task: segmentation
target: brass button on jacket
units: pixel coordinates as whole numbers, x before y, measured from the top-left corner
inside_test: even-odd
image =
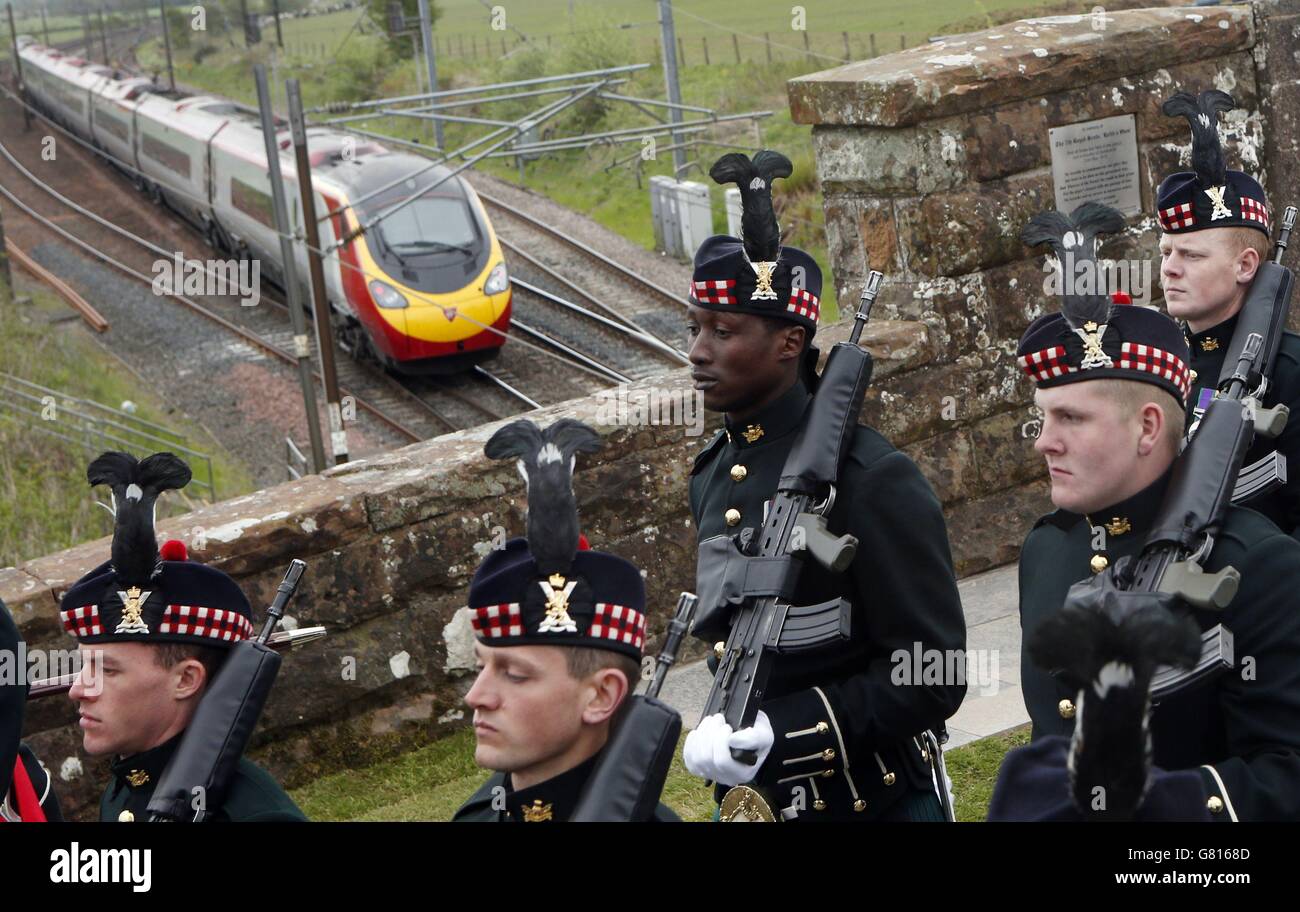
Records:
[[[1093,573],[1100,573],[1106,569],[1109,565],[1108,559],[1104,555],[1096,554],[1091,558],[1090,566]]]
[[[727,526],[735,526],[741,521],[741,512],[737,509],[733,507],[726,510],[724,516]]]
[[[733,481],[738,483],[742,481],[747,477],[748,471],[746,466],[738,464],[731,467],[730,472],[730,476]]]
[[[1064,699],[1059,702],[1058,709],[1060,716],[1065,719],[1071,719],[1075,717],[1076,709],[1072,701],[1068,699]]]

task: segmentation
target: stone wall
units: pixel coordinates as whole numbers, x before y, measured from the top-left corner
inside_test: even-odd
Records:
[[[481,450],[498,423],[420,443],[160,522],[158,539],[179,538],[190,547],[190,557],[220,568],[238,579],[261,616],[292,557],[303,558],[309,566],[289,613],[299,626],[326,625],[328,637],[287,657],[257,733],[253,755],[290,787],[324,773],[361,767],[463,726],[464,697],[473,663],[471,630],[462,608],[473,571],[494,542],[523,533],[524,488],[513,464],[493,463]],[[693,588],[696,544],[685,493],[692,458],[715,431],[717,419],[701,430],[678,425],[638,426],[613,414],[608,400],[593,396],[531,414],[542,425],[573,416],[598,428],[606,442],[600,453],[580,457],[576,487],[583,527],[593,546],[621,554],[645,569],[650,600],[650,646],[654,649],[681,590]],[[108,557],[110,540],[106,538],[0,571],[0,592],[32,651],[76,648],[57,620],[58,601],[71,584]],[[107,777],[107,761],[81,752],[75,707],[63,696],[29,702],[25,735],[54,772],[68,812],[89,818]],[[881,320],[866,337],[885,382],[918,356],[916,338],[925,328]],[[628,387],[628,402],[653,394],[670,399],[693,396],[688,371],[680,370]],[[703,647],[689,640],[686,649],[698,654]]]
[[[1143,213],[1130,219],[1128,232],[1103,246],[1103,258],[1152,260],[1152,283],[1159,282],[1158,230],[1152,198],[1161,176],[1190,163],[1190,135],[1185,119],[1164,117],[1159,106],[1172,92],[1216,87],[1234,94],[1240,109],[1227,115],[1223,133],[1230,163],[1262,178],[1276,214],[1297,199],[1295,158],[1299,3],[1286,2],[1110,12],[1100,22],[1087,14],[1028,19],[791,80],[788,87],[794,121],[811,125],[823,195],[832,270],[842,308],[857,299],[869,269],[887,275],[876,314],[925,326],[926,355],[874,392],[869,418],[919,462],[944,501],[956,561],[963,574],[1014,558],[1029,521],[1048,507],[1041,462],[1026,434],[1033,419],[1031,387],[1012,358],[1019,335],[1046,307],[1044,257],[1023,246],[1018,236],[1029,216],[1055,206],[1048,129],[1115,115],[1135,114]]]

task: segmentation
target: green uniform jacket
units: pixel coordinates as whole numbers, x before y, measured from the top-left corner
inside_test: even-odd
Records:
[[[1286,458],[1289,483],[1242,504],[1264,514],[1284,532],[1293,536],[1300,536],[1300,336],[1285,331],[1280,342],[1273,377],[1263,403],[1266,408],[1284,404],[1290,408],[1291,417],[1282,433],[1276,440],[1256,439],[1252,445],[1244,462],[1248,465],[1276,450]],[[1203,389],[1217,384],[1238,318],[1234,317],[1204,332],[1188,335],[1192,358],[1192,368],[1196,373],[1193,391],[1188,403],[1189,427]]]
[[[599,752],[591,758],[573,769],[523,790],[515,791],[507,774],[498,772],[493,774],[453,816],[453,822],[567,822],[576,807],[587,779],[594,769]],[[680,822],[680,818],[668,807],[659,802],[653,818],[654,822]]]
[[[1240,590],[1224,612],[1195,611],[1193,615],[1203,631],[1221,621],[1233,634],[1237,667],[1190,691],[1182,692],[1153,707],[1151,725],[1155,766],[1168,770],[1199,769],[1214,820],[1300,820],[1300,615],[1295,598],[1300,589],[1300,544],[1254,510],[1232,507],[1205,568],[1211,573],[1229,564],[1241,572]],[[1110,563],[1139,552],[1168,485],[1169,473],[1127,501],[1085,517],[1059,510],[1041,519],[1026,539],[1019,564],[1020,612],[1023,639],[1027,640],[1039,623],[1062,607],[1069,586],[1089,575],[1092,558],[1099,553]],[[1032,663],[1027,650],[1022,652],[1021,681],[1035,737],[1072,734],[1074,691]],[[1094,527],[1107,529],[1101,551],[1093,551]]]
[[[160,746],[128,758],[119,758],[112,763],[113,778],[101,799],[100,820],[107,822],[147,822],[149,816],[147,808],[158,780],[179,745],[183,732]],[[304,822],[307,818],[269,774],[245,758],[241,758],[222,806],[209,816],[207,820],[229,822]]]
[[[933,794],[932,774],[916,736],[928,729],[937,729],[957,710],[965,694],[965,626],[940,502],[915,464],[874,430],[858,426],[842,469],[828,528],[835,534],[852,533],[859,541],[856,559],[845,574],[832,574],[809,561],[801,576],[794,604],[816,604],[841,596],[852,603],[851,640],[806,654],[782,656],[776,662],[762,707],[773,727],[776,741],[755,782],[784,808],[804,807],[797,820],[867,820],[890,816],[889,810],[921,792]],[[765,503],[774,496],[781,472],[812,399],[801,381],[755,417],[716,436],[696,459],[690,484],[690,502],[700,541],[762,525]],[[927,664],[932,670],[961,667],[961,680],[944,680],[924,674]]]

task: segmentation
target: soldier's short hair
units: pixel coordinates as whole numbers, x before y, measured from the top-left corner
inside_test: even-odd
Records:
[[[1269,237],[1259,230],[1251,227],[1234,226],[1223,230],[1231,233],[1227,236],[1230,240],[1230,251],[1235,257],[1248,248],[1253,248],[1259,256],[1261,263],[1269,258],[1271,251],[1271,241]]]
[[[184,660],[192,658],[197,659],[203,666],[206,672],[205,687],[210,684],[223,664],[228,653],[226,649],[187,643],[166,642],[154,644],[154,658],[157,665],[164,668],[169,668]]]
[[[1165,417],[1165,440],[1174,455],[1178,454],[1185,429],[1186,417],[1185,410],[1175,397],[1166,390],[1151,383],[1121,379],[1106,378],[1091,381],[1099,391],[1118,404],[1125,413],[1132,414],[1148,403],[1154,403],[1160,407]],[[1249,231],[1254,229],[1239,229]]]
[[[574,646],[565,648],[567,668],[571,676],[577,679],[582,679],[590,676],[603,669],[612,668],[623,672],[628,681],[630,691],[635,688],[640,676],[640,662],[629,655],[595,647]]]
[[[759,317],[766,325],[769,335],[792,327],[801,326],[801,324],[785,319],[763,315]],[[801,327],[805,329],[803,344],[803,349],[805,352],[811,343],[812,334],[808,332],[806,327]]]

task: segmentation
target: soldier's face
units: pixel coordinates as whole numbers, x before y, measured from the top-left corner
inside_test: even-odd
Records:
[[[1148,484],[1149,469],[1139,463],[1151,451],[1142,422],[1111,397],[1099,391],[1093,383],[1082,382],[1036,391],[1034,400],[1043,413],[1042,428],[1034,448],[1045,457],[1051,484],[1051,499],[1056,507],[1075,513],[1087,513],[1116,503],[1136,493]]]
[[[475,651],[479,674],[465,700],[472,709],[476,741],[475,761],[482,767],[515,774],[515,788],[523,788],[576,766],[601,746],[591,747],[592,733],[584,728],[584,715],[592,697],[588,683],[574,678],[568,670],[565,652],[562,647],[540,646],[489,647],[476,642]]]
[[[203,667],[195,659],[188,659],[169,668],[162,667],[155,659],[156,646],[137,642],[124,642],[81,647],[82,673],[69,692],[70,698],[78,704],[84,748],[89,755],[131,755],[158,746],[183,729],[192,713],[193,702],[202,686],[202,678],[195,680],[194,666]]]
[[[803,334],[795,327],[773,330],[768,322],[755,315],[713,311],[691,304],[688,309],[687,326],[690,343],[689,354],[695,388],[701,391],[705,408],[711,411],[738,414],[759,406],[781,392],[780,388],[787,375],[787,362],[801,355]]]
[[[1167,309],[1171,316],[1187,321],[1195,332],[1209,328],[1227,319],[1235,313],[1258,267],[1258,254],[1251,248],[1238,252],[1232,228],[1216,228],[1184,234],[1163,235],[1161,241],[1161,280]]]

